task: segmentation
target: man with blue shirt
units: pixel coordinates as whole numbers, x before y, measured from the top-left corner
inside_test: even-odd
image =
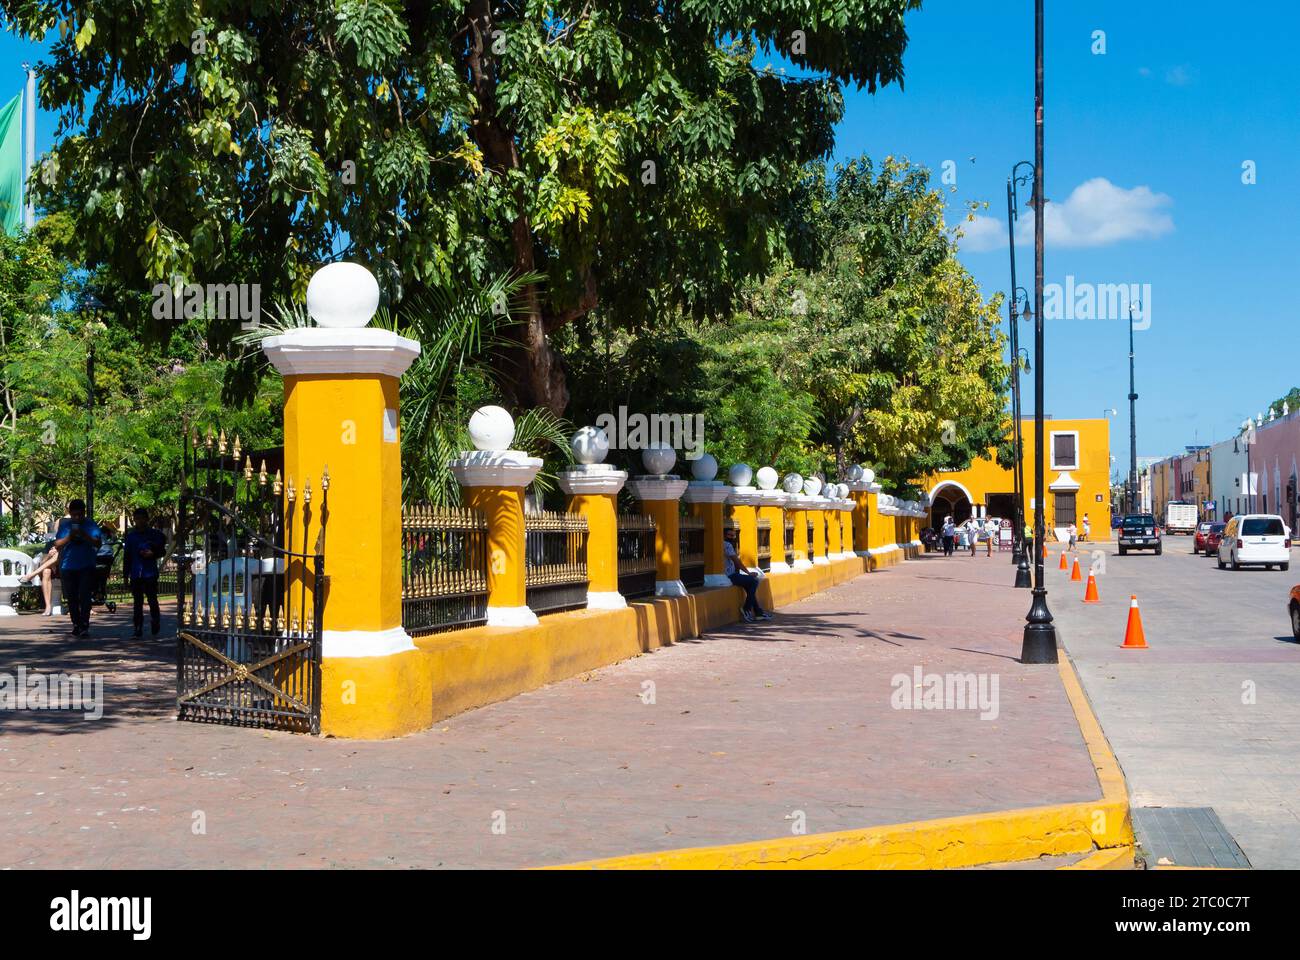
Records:
[[[86,505],[82,499],[73,499],[68,506],[68,516],[60,520],[56,531],[54,545],[60,552],[60,573],[64,595],[68,601],[70,617],[73,623],[73,636],[88,635],[96,554],[102,541],[102,534],[97,524],[86,516]]]
[[[134,527],[126,536],[124,550],[124,570],[132,590],[134,606],[133,610],[134,638],[142,637],[143,621],[143,601],[147,597],[149,603],[152,635],[157,636],[160,631],[160,611],[158,597],[158,561],[166,552],[166,537],[160,530],[149,526],[149,517],[145,508],[137,508],[133,513]]]

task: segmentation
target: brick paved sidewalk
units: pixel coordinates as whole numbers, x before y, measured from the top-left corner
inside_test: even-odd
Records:
[[[123,614],[102,618],[89,643],[56,636],[33,617],[0,623],[0,669],[105,669],[106,715],[96,722],[58,714],[0,714],[0,867],[502,867],[551,864],[626,853],[788,836],[802,817],[809,833],[1095,798],[1101,793],[1055,667],[1024,667],[1016,662],[1028,592],[1012,590],[1013,566],[1003,557],[929,557],[857,579],[785,609],[769,624],[733,627],[444,721],[432,730],[396,741],[353,742],[176,722],[170,716],[173,647],[153,640],[130,641]],[[926,673],[971,672],[998,678],[998,718],[982,720],[976,710],[893,710],[891,678],[919,667]],[[653,682],[654,704],[642,701]]]

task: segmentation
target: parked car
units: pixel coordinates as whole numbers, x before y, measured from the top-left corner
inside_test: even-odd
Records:
[[[1226,522],[1216,522],[1209,524],[1210,528],[1205,537],[1204,555],[1208,557],[1216,555],[1226,526]]]
[[[1220,534],[1225,526],[1225,522],[1206,521],[1198,524],[1194,537],[1192,554],[1204,553],[1209,556],[1209,534],[1217,527]]]
[[[1300,641],[1300,585],[1296,585],[1291,588],[1288,604],[1288,609],[1293,635],[1297,641]]]
[[[1162,544],[1161,529],[1157,526],[1154,516],[1149,514],[1130,514],[1123,517],[1119,526],[1118,551],[1120,556],[1124,556],[1130,550],[1140,550],[1151,549],[1157,555],[1162,554]]]
[[[1234,517],[1227,523],[1217,550],[1218,568],[1222,569],[1228,566],[1237,571],[1244,565],[1261,565],[1267,570],[1276,564],[1284,571],[1289,569],[1290,549],[1291,545],[1290,532],[1280,516],[1264,514],[1242,514]]]

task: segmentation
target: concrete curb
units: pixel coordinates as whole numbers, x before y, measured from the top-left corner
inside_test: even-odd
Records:
[[[1060,676],[1094,766],[1102,796],[1099,800],[1010,810],[820,834],[620,856],[551,867],[557,869],[935,869],[1037,859],[1041,857],[1097,851],[1072,868],[1079,869],[1119,868],[1125,861],[1132,865],[1134,840],[1124,777],[1066,654],[1058,664]]]

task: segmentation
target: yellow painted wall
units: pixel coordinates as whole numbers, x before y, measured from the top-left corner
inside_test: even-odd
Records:
[[[1067,471],[1080,486],[1076,496],[1076,514],[1080,523],[1085,512],[1089,517],[1093,539],[1109,538],[1110,532],[1110,471],[1109,419],[1045,420],[1044,437],[1050,449],[1052,431],[1078,431],[1077,467]],[[923,489],[932,496],[944,482],[956,482],[968,491],[974,504],[985,505],[987,494],[1014,493],[1014,479],[1011,470],[1000,467],[991,456],[975,462],[966,470],[941,472],[923,479]],[[1029,506],[1034,494],[1035,443],[1033,418],[1022,421],[1022,434],[1025,447],[1024,475],[1026,486],[1024,505],[1026,520],[1032,524],[1033,516]],[[1063,471],[1051,469],[1050,456],[1044,471],[1046,513],[1045,520],[1049,530],[1055,525],[1054,500],[1050,487]]]

